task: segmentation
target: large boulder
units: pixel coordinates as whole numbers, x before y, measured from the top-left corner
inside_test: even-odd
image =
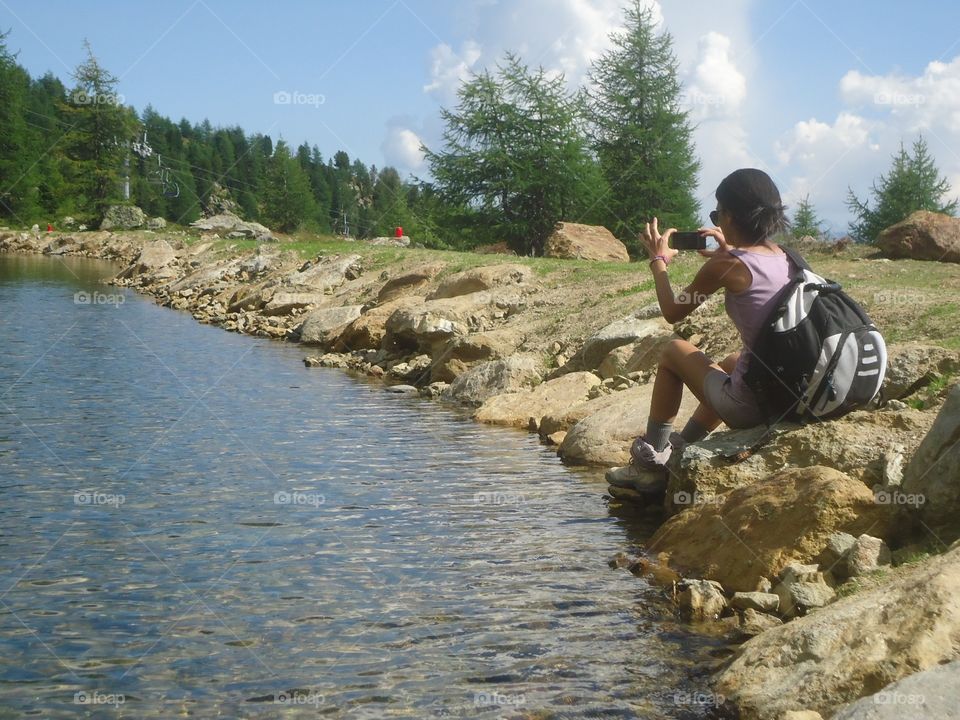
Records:
[[[642,364],[647,368],[658,361],[660,350],[665,342],[675,338],[672,327],[661,318],[640,319],[634,316],[629,316],[610,323],[585,341],[583,345],[563,367],[563,372],[597,369],[613,349],[628,345],[633,346],[631,357],[636,350],[637,368]],[[656,353],[656,357],[650,358],[650,353]]]
[[[546,241],[544,253],[546,257],[574,259],[629,262],[629,256],[626,246],[605,227],[566,222],[560,222]]]
[[[960,369],[960,352],[933,345],[913,342],[888,346],[888,363],[883,385],[882,393],[885,400],[900,399],[908,396],[927,385],[938,376],[954,374]]]
[[[522,294],[516,290],[502,288],[496,291],[479,291],[453,297],[429,300],[420,305],[398,309],[386,322],[387,344],[393,348],[411,350],[418,349],[433,355],[452,338],[463,337],[472,332],[483,332],[492,328],[495,321],[500,320],[517,311],[523,306]]]
[[[949,542],[960,537],[960,384],[957,384],[949,393],[930,430],[905,469],[902,486],[906,498],[912,496],[919,501],[906,508],[920,518],[928,531],[934,533],[940,542]]]
[[[577,422],[569,429],[558,450],[562,459],[570,464],[625,465],[629,463],[629,449],[633,440],[646,431],[653,388],[652,383],[632,387],[612,393],[602,408]],[[699,403],[691,393],[685,391],[676,422],[677,428],[682,427],[693,413]]]
[[[322,305],[327,300],[323,293],[277,291],[273,293],[261,310],[262,314],[266,316],[278,316],[291,315],[295,311]]]
[[[485,332],[472,333],[465,336],[452,336],[444,343],[434,346],[433,363],[431,370],[431,379],[435,382],[450,382],[471,367],[481,362],[498,359],[511,355],[525,341],[525,336],[520,332],[511,328],[505,327]]]
[[[539,384],[534,389],[496,395],[486,400],[474,413],[474,418],[481,422],[519,427],[529,427],[532,421],[534,427],[538,428],[543,415],[587,400],[590,389],[599,384],[600,380],[595,374],[587,372],[570,373],[570,374]]]
[[[522,285],[527,283],[532,277],[532,270],[527,266],[515,264],[499,264],[490,266],[475,268],[458,273],[442,280],[436,289],[426,297],[430,300],[454,297],[484,291],[492,290],[496,288]]]
[[[889,489],[892,466],[909,458],[933,423],[933,414],[909,408],[898,411],[857,411],[837,420],[813,423],[803,426],[787,423],[778,425],[765,445],[745,460],[731,465],[730,457],[749,447],[766,432],[766,427],[716,432],[671,458],[671,471],[666,500],[667,510],[678,510],[672,499],[678,493],[708,497],[751,484],[785,467],[830,466],[868,486]]]
[[[342,332],[346,324],[360,317],[362,306],[352,305],[353,306],[322,307],[309,312],[304,316],[303,321],[294,331],[294,335],[302,344],[319,345],[327,345]]]
[[[268,228],[256,222],[246,222],[231,212],[223,212],[195,221],[190,225],[199,230],[216,233],[224,237],[252,238],[261,241],[272,241],[276,239]]]
[[[380,305],[403,295],[412,294],[420,290],[436,276],[445,266],[441,263],[430,263],[419,268],[415,271],[401,275],[388,280],[378,291],[377,301]]]
[[[160,239],[143,246],[132,264],[119,273],[118,278],[132,278],[139,275],[155,272],[176,262],[178,255],[166,240]]]
[[[960,219],[948,215],[921,210],[913,213],[904,220],[882,231],[877,239],[877,245],[886,256],[892,258],[907,258],[947,262],[960,262]]]
[[[882,537],[890,532],[894,515],[891,507],[876,503],[873,492],[862,483],[832,468],[816,466],[781,471],[751,485],[714,496],[681,495],[673,501],[687,509],[662,524],[648,544],[648,551],[669,554],[671,566],[719,582],[729,591],[754,591],[760,579],[775,577],[791,561],[810,562],[823,551],[832,532],[846,532],[857,536],[865,532]]]
[[[833,716],[832,720],[902,720],[906,717],[934,720],[960,719],[960,660],[955,660],[908,676],[885,687],[872,695],[865,697],[846,707]]]
[[[338,287],[348,280],[357,279],[362,273],[362,259],[360,255],[334,255],[321,257],[298,270],[287,274],[282,279],[282,284],[291,288],[306,291],[329,292]]]
[[[147,217],[143,210],[137,206],[133,205],[116,205],[108,207],[100,224],[100,230],[127,230],[141,227],[147,222]]]
[[[741,646],[728,666],[715,678],[714,690],[739,710],[742,720],[779,720],[787,710],[816,710],[826,717],[844,717],[835,713],[846,704],[884,689],[892,682],[956,659],[960,653],[960,545],[955,544],[951,549],[916,566],[900,568],[885,582],[840,599],[809,615],[766,631]],[[946,717],[939,715],[926,715],[901,706],[899,717]]]
[[[369,309],[347,325],[333,343],[333,349],[338,352],[349,352],[353,350],[370,349],[379,349],[386,335],[386,322],[398,309],[417,307],[423,304],[424,298],[420,296],[403,296],[397,299]]]
[[[490,397],[507,392],[519,391],[537,384],[542,376],[542,360],[535,354],[518,354],[508,358],[481,363],[458,377],[443,391],[443,398],[460,402],[468,405],[479,406]]]

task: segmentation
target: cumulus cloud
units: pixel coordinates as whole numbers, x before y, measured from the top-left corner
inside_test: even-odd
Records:
[[[482,46],[471,39],[463,43],[459,52],[454,51],[450,45],[443,43],[433,48],[430,55],[430,82],[423,86],[424,92],[435,94],[440,102],[445,105],[451,104],[455,101],[457,91],[461,83],[469,78],[482,54]]]
[[[395,167],[401,174],[422,171],[426,165],[420,136],[400,121],[394,120],[389,123],[385,138],[381,144],[381,148],[386,164]]]
[[[516,53],[532,67],[542,66],[550,74],[562,73],[573,88],[583,83],[590,66],[610,45],[610,34],[621,29],[625,4],[622,0],[511,0],[511,2],[479,3],[472,5],[471,37],[456,52],[448,43],[440,43],[431,50],[429,62],[430,81],[424,86],[424,91],[436,97],[441,104],[447,105],[456,100],[456,91],[462,81],[483,67],[493,69],[507,51]],[[658,24],[662,24],[663,14],[658,0],[643,0]]]
[[[737,66],[731,54],[731,39],[725,35],[717,32],[710,32],[700,38],[698,45],[699,50],[697,63],[688,80],[682,100],[684,105],[689,108],[694,119],[703,119],[726,116],[730,117],[738,114],[746,94],[746,78]]]

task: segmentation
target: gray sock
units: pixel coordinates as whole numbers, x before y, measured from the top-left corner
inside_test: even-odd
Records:
[[[682,438],[688,443],[695,443],[705,438],[711,432],[692,417],[686,424],[681,433]]]
[[[669,441],[669,437],[673,429],[672,423],[660,423],[648,418],[647,429],[645,436],[646,441],[658,452],[662,451],[667,445]]]

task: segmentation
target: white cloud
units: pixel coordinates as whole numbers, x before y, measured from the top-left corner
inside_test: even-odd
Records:
[[[402,175],[409,172],[415,173],[424,169],[425,165],[424,154],[421,147],[422,141],[418,134],[409,128],[392,120],[388,125],[386,137],[381,144],[381,148],[386,164],[395,167]]]
[[[430,82],[424,86],[424,92],[435,94],[441,103],[447,105],[454,103],[456,99],[456,93],[461,83],[469,78],[482,54],[482,47],[472,39],[463,43],[459,52],[455,52],[451,46],[445,43],[435,46],[431,52]]]
[[[698,61],[686,84],[683,101],[695,120],[723,116],[732,117],[738,115],[746,93],[746,78],[738,68],[731,54],[731,41],[728,36],[712,31],[700,38],[698,45],[699,53]]]

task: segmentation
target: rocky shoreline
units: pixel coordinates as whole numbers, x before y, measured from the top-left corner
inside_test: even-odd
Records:
[[[960,389],[951,378],[960,371],[960,353],[937,345],[908,342],[892,345],[882,405],[829,423],[781,427],[768,445],[744,462],[732,465],[727,457],[752,443],[758,431],[721,431],[673,456],[666,488],[650,495],[616,490],[610,502],[662,506],[665,522],[636,558],[616,557],[610,563],[668,585],[690,621],[726,624],[737,645],[716,669],[710,701],[716,713],[748,718],[885,718],[956,705],[960,686],[960,510]],[[357,252],[324,252],[307,260],[281,242],[262,242],[248,249],[228,247],[217,236],[140,232],[37,233],[0,231],[0,252],[78,255],[118,261],[125,267],[111,282],[152,295],[159,304],[190,312],[199,321],[248,334],[301,343],[315,349],[307,365],[340,367],[382,380],[389,389],[468,406],[476,420],[533,431],[567,463],[605,467],[627,463],[630,441],[644,429],[660,347],[680,335],[716,356],[736,348],[736,339],[716,308],[703,308],[688,322],[671,327],[650,304],[627,316],[596,316],[581,334],[556,331],[566,316],[591,317],[589,291],[547,286],[528,262],[502,257],[466,269],[397,252],[393,261],[378,266],[357,242]],[[696,404],[687,393],[677,422],[683,423]]]

